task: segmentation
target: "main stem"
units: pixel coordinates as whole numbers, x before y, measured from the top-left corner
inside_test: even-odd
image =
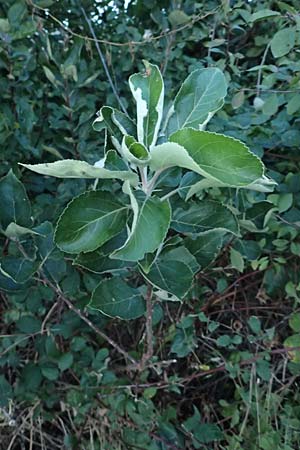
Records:
[[[146,362],[153,356],[153,342],[152,321],[152,297],[153,289],[151,285],[148,285],[146,295],[146,335],[147,349],[145,353],[143,355],[141,362],[141,369],[143,370],[144,367]]]

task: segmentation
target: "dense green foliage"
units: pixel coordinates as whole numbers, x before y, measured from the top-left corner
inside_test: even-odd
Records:
[[[268,1],[150,2],[138,0],[125,8],[124,2],[2,0],[0,7],[0,80],[2,99],[0,110],[1,171],[0,192],[2,203],[0,214],[2,253],[0,263],[1,315],[0,356],[0,448],[133,449],[290,449],[299,448],[300,413],[297,381],[300,365],[299,261],[300,193],[299,158],[300,76],[300,23],[297,1]],[[130,88],[137,100],[137,87],[143,88],[150,74],[129,76],[143,71],[143,59],[160,67],[165,83],[165,105],[163,121],[179,88],[190,73],[165,129],[172,143],[154,142],[157,136],[155,107],[160,101],[158,72],[150,88],[157,91],[151,98],[154,113],[138,125],[138,130],[127,133],[139,140],[144,129],[144,147],[128,136],[123,146],[130,164],[149,165],[152,171],[166,169],[155,182],[155,195],[147,199],[132,193],[139,180],[114,150],[119,133],[115,122],[133,126],[117,108],[135,118],[136,103],[129,95]],[[211,72],[226,75],[211,92],[219,94],[210,99],[214,116],[198,108],[196,116],[186,115],[189,95],[195,102],[204,95],[194,88],[199,76]],[[72,227],[77,238],[76,220],[86,220],[88,206],[97,202],[115,215],[111,223],[98,217],[99,240],[95,243],[90,230],[74,244],[68,233]],[[132,210],[136,229],[148,213],[161,221],[155,245],[148,238],[154,230],[146,228],[146,238],[140,237],[137,245],[123,246],[128,233],[122,231],[127,220],[132,224]],[[277,182],[275,189],[257,189],[256,181],[264,172],[247,158],[234,170],[241,140],[266,164],[266,175]],[[216,179],[221,170],[207,164],[206,145],[214,145],[219,161],[222,155],[210,136],[220,136],[222,148],[229,144],[231,158],[222,178]],[[38,164],[57,161],[55,168],[76,179],[64,179],[32,173],[16,163]],[[154,286],[152,338],[142,299],[150,295],[145,282]],[[163,242],[166,216],[171,232],[159,259],[148,255]],[[174,165],[170,163],[175,146],[183,149],[188,140],[190,161],[184,152]],[[122,314],[111,307],[111,295],[123,302]],[[206,141],[199,159],[195,159],[195,148],[199,148],[199,132]],[[91,36],[93,30],[101,41],[100,56]],[[209,132],[190,130],[205,122]],[[107,150],[104,169],[98,165]],[[135,319],[125,322],[111,316]],[[256,189],[236,189],[251,184]],[[75,160],[67,169],[64,160]],[[95,187],[95,173],[102,174]],[[99,109],[102,113],[91,127]],[[172,222],[167,216],[173,207]],[[104,121],[109,133],[102,131]],[[166,197],[163,212],[161,198]]]

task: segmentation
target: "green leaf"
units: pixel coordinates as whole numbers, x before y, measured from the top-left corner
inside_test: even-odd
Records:
[[[10,29],[10,25],[8,19],[0,18],[0,32],[3,33],[9,33]]]
[[[195,202],[183,203],[174,211],[170,227],[180,233],[199,234],[206,232],[212,229],[219,229],[224,231],[228,231],[235,234],[239,233],[238,223],[236,218],[232,212],[225,206],[217,202],[206,200]]]
[[[47,66],[43,66],[43,69],[46,76],[49,81],[56,87],[60,86],[62,85],[60,81],[58,80],[57,79],[53,73]]]
[[[0,180],[0,196],[1,200],[0,223],[3,229],[5,229],[13,222],[21,226],[26,227],[31,225],[31,206],[24,187],[23,185],[14,174],[12,170],[10,170],[7,175]]]
[[[255,225],[258,229],[261,229],[266,225],[265,222],[267,216],[271,211],[274,207],[274,206],[271,202],[267,201],[262,201],[260,202],[256,202],[252,207],[247,210],[246,215],[246,219],[249,220],[253,221]]]
[[[37,232],[25,227],[23,227],[13,222],[9,224],[5,231],[3,231],[4,235],[11,239],[18,239],[23,236],[29,234],[37,235],[38,233]]]
[[[195,257],[185,246],[181,245],[181,246],[168,249],[168,245],[167,247],[166,245],[161,254],[161,256],[164,260],[165,261],[180,261],[182,262],[190,268],[193,273],[194,274],[198,272],[200,268],[200,267]]]
[[[29,287],[25,284],[19,283],[15,283],[12,279],[8,274],[2,274],[0,269],[0,289],[6,292],[13,293],[19,292],[27,288]]]
[[[290,350],[289,349],[288,354],[292,361],[296,363],[300,363],[300,334],[295,334],[293,335],[288,337],[284,342],[284,347],[287,348],[298,347],[299,349]]]
[[[122,143],[122,152],[124,156],[129,162],[134,164],[138,166],[144,166],[150,163],[150,157],[146,148],[144,145],[138,142],[131,136],[124,136]]]
[[[216,424],[210,423],[200,423],[194,433],[195,441],[196,442],[207,443],[219,440],[222,440],[224,436],[221,430]]]
[[[0,272],[5,276],[9,278],[16,283],[24,283],[38,270],[40,266],[40,262],[36,261],[32,261],[28,259],[22,258],[18,258],[11,256],[7,256],[0,259]]]
[[[16,28],[20,27],[21,22],[24,18],[27,12],[27,8],[26,4],[22,1],[17,1],[10,7],[7,14],[9,22],[12,27]]]
[[[262,250],[260,246],[257,241],[245,239],[240,239],[242,240],[236,240],[234,244],[234,248],[242,254],[247,260],[252,261],[257,260],[260,256],[262,252]]]
[[[115,150],[110,150],[105,154],[104,163],[104,167],[109,170],[112,171],[127,171],[128,169],[128,165],[118,154]]]
[[[138,289],[132,288],[119,277],[115,277],[101,281],[94,291],[92,295],[91,301],[88,306],[93,309],[99,310],[104,314],[111,317],[118,317],[122,319],[128,320],[137,318],[141,316],[145,313],[145,302]]]
[[[112,137],[112,142],[119,151],[121,145],[122,139],[124,135],[129,135],[136,136],[136,127],[133,121],[127,116],[123,113],[115,109],[108,106],[103,106],[98,113],[98,117],[93,121],[93,127],[95,131],[101,131],[106,128]]]
[[[127,216],[128,206],[125,206],[113,199],[112,195],[106,192],[98,191],[88,191],[73,199],[68,205],[62,214],[58,222],[55,233],[55,242],[61,250],[70,253],[74,253],[89,252],[95,250],[120,232],[125,225]]]
[[[268,382],[269,382],[272,376],[271,365],[269,361],[265,360],[258,360],[257,362],[256,369],[258,377],[260,377],[263,381]],[[268,449],[270,450],[273,448],[271,447],[265,447],[266,450]],[[263,445],[262,448],[264,448]]]
[[[188,327],[176,328],[176,332],[170,351],[180,358],[184,358],[196,349],[197,345],[197,339],[195,333],[195,329],[192,322],[192,325]]]
[[[278,111],[279,103],[278,97],[277,94],[273,94],[268,97],[267,98],[264,103],[262,109],[263,114],[267,115],[268,116],[274,115]]]
[[[189,266],[180,261],[165,260],[162,258],[157,258],[152,265],[149,273],[143,275],[147,280],[150,283],[157,288],[174,295],[177,299],[182,300],[186,295],[190,289],[193,281],[193,273]]]
[[[289,325],[295,333],[296,332],[300,332],[300,313],[298,312],[293,314],[292,314],[289,320]]]
[[[293,95],[291,99],[289,101],[287,105],[287,113],[290,115],[292,115],[300,109],[300,94],[296,94],[298,95]]]
[[[129,79],[129,86],[136,102],[137,110],[137,133],[138,141],[150,149],[155,145],[159,130],[163,112],[164,90],[164,86],[162,77],[158,67],[149,63],[145,60],[144,63],[146,70],[144,74],[140,73],[132,75]]]
[[[231,104],[233,108],[233,109],[237,109],[241,107],[244,103],[245,99],[245,95],[244,90],[241,90],[235,94],[232,99]]]
[[[0,375],[0,407],[2,408],[7,406],[9,402],[9,400],[13,397],[12,388],[4,376],[5,375]]]
[[[28,169],[40,174],[62,178],[76,178],[97,179],[95,178],[104,179],[112,179],[117,178],[123,180],[128,180],[134,184],[138,184],[138,178],[136,174],[130,171],[111,171],[106,169],[93,166],[84,161],[72,160],[64,160],[51,163],[39,164],[33,164],[35,165],[18,163]]]
[[[251,19],[250,19],[253,23],[257,21],[269,18],[276,16],[280,16],[280,12],[277,11],[273,11],[269,9],[263,9],[261,10],[256,12],[251,15]]]
[[[26,316],[22,316],[16,323],[16,325],[17,329],[26,334],[33,334],[38,332],[41,330],[42,322],[37,318],[33,316],[28,315]]]
[[[202,269],[206,267],[215,259],[219,252],[223,244],[223,238],[225,234],[223,230],[213,230],[201,235],[195,239],[188,238],[184,240],[184,244],[190,252],[196,259]]]
[[[187,128],[174,133],[170,138],[171,142],[175,142],[187,150],[189,155],[199,167],[198,173],[207,178],[211,179],[220,183],[220,185],[238,187],[248,186],[262,177],[264,172],[264,168],[262,162],[239,140],[219,134]]]
[[[259,318],[255,316],[251,316],[248,320],[248,324],[251,329],[252,332],[258,335],[261,331],[261,322]]]
[[[49,367],[45,366],[47,367],[42,367],[41,370],[43,376],[50,381],[54,381],[58,379],[59,375],[59,370],[55,367]]]
[[[39,255],[43,261],[46,261],[51,254],[56,248],[53,239],[53,227],[50,222],[46,221],[35,228],[36,233],[37,231],[37,236],[35,236],[35,240],[36,246],[38,250]],[[57,252],[61,253],[58,249]]]
[[[185,80],[175,98],[174,104],[168,114],[169,120],[167,126],[167,136],[182,128],[192,127],[198,129],[206,124],[214,114],[218,110],[223,106],[224,100],[227,93],[227,82],[221,70],[217,68],[198,69],[191,73]]]
[[[278,209],[279,213],[282,213],[288,210],[293,204],[293,193],[281,193],[278,198]]]
[[[132,266],[133,262],[117,260],[109,258],[109,256],[114,250],[122,245],[126,239],[126,234],[124,238],[124,233],[121,234],[113,238],[101,247],[94,251],[78,255],[74,261],[74,264],[82,267],[92,272],[100,274],[108,272],[113,273]]]
[[[150,168],[154,171],[162,171],[172,167],[182,167],[193,171],[203,175],[203,171],[201,169],[192,158],[184,147],[175,143],[167,142],[162,144],[155,146],[151,152]]]
[[[243,272],[244,270],[244,260],[240,252],[239,252],[233,248],[231,248],[230,251],[230,258],[231,266],[240,272]]]
[[[125,244],[119,249],[112,253],[111,258],[129,261],[138,261],[144,258],[145,254],[153,252],[158,248],[165,238],[169,228],[171,216],[171,210],[169,202],[167,200],[161,201],[158,197],[154,196],[144,200],[137,214],[135,215],[131,231]]]
[[[183,11],[179,9],[174,9],[176,10],[172,10],[168,16],[168,19],[173,27],[178,27],[176,26],[182,25],[186,23],[190,20],[190,17]]]
[[[68,369],[72,366],[73,362],[73,357],[72,353],[66,353],[62,355],[61,355],[58,361],[58,366],[61,371],[67,370]]]
[[[279,58],[289,53],[292,48],[294,47],[295,43],[296,35],[296,31],[294,27],[288,27],[290,28],[285,28],[276,32],[271,41],[271,51],[274,57],[275,58]]]

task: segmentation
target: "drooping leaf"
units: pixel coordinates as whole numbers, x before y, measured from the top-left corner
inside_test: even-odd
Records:
[[[76,178],[97,179],[95,178],[104,179],[113,179],[115,178],[123,180],[130,180],[130,183],[137,184],[138,178],[136,174],[130,171],[111,171],[106,169],[93,166],[84,161],[72,160],[64,160],[51,163],[39,164],[20,164],[28,169],[40,174],[62,178]]]
[[[62,214],[58,222],[55,233],[55,241],[59,248],[68,253],[77,253],[93,251],[118,234],[123,228],[126,222],[128,207],[116,201],[109,193],[100,191],[90,191],[82,194],[71,201]]]
[[[294,27],[288,27],[290,28],[285,28],[276,32],[271,41],[271,51],[274,57],[275,58],[279,58],[289,53],[292,48],[294,47],[296,38],[296,31]]]
[[[12,170],[10,170],[7,175],[0,180],[0,196],[1,200],[0,219],[1,228],[6,229],[11,223],[15,223],[23,227],[27,227],[31,225],[31,206],[25,189],[23,185],[14,174]]]
[[[189,155],[200,168],[198,172],[205,177],[216,181],[224,185],[240,187],[247,186],[263,177],[264,169],[262,162],[239,140],[220,134],[186,128],[174,133],[170,138],[171,142],[175,142],[187,150]]]
[[[88,306],[93,309],[99,310],[104,314],[111,317],[118,317],[122,319],[128,320],[137,318],[143,315],[145,311],[145,302],[139,290],[131,287],[119,277],[115,277],[101,281],[94,291],[92,295],[91,301]]]
[[[167,127],[167,136],[182,128],[189,127],[199,129],[199,126],[206,124],[216,111],[220,109],[223,105],[225,97],[227,93],[227,82],[221,70],[217,68],[197,69],[189,75],[182,85],[176,96],[175,100],[169,115],[169,119]]]
[[[150,253],[156,250],[165,238],[170,224],[171,212],[170,204],[167,200],[161,201],[158,197],[154,196],[144,200],[137,214],[135,215],[133,224],[127,240],[123,246],[114,252],[111,256],[113,258],[129,261],[138,261],[143,259],[146,253]]]
[[[235,234],[239,233],[238,223],[236,218],[232,212],[225,206],[213,201],[206,200],[202,201],[186,203],[182,202],[178,208],[174,210],[174,211],[170,227],[180,233],[199,234],[212,229],[219,229],[230,232]]]
[[[211,230],[206,233],[201,235],[195,239],[187,238],[184,240],[184,244],[193,256],[194,256],[201,267],[203,269],[209,265],[217,256],[221,248],[223,243],[223,239],[225,232],[221,230]]]
[[[180,261],[173,260],[165,260],[162,258],[157,258],[152,265],[150,270],[147,274],[143,274],[147,281],[157,288],[167,292],[176,296],[177,299],[181,300],[184,298],[191,287],[193,279],[193,273],[189,266]]]
[[[132,75],[129,79],[129,86],[136,102],[137,112],[137,133],[138,141],[151,149],[156,142],[159,130],[163,112],[164,86],[162,77],[158,67],[145,61],[144,62],[146,68],[145,73],[139,73]]]

